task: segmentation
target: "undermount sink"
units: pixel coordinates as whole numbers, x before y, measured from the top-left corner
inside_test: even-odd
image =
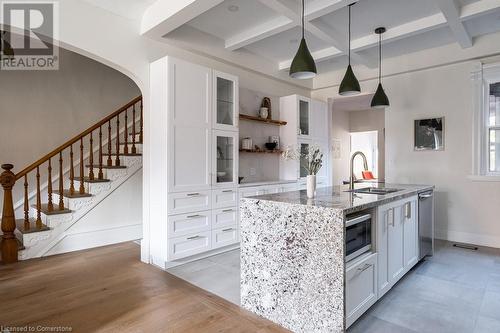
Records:
[[[353,190],[350,192],[367,194],[372,194],[383,195],[400,191],[400,189],[390,188],[382,188],[366,187],[368,188],[364,188]]]

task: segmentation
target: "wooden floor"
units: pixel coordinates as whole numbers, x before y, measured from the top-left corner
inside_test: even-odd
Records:
[[[288,332],[283,329],[242,309],[237,306],[158,269],[139,261],[139,247],[132,242],[112,246],[22,262],[12,265],[0,266],[0,326],[20,326],[71,327],[73,332],[250,332]]]

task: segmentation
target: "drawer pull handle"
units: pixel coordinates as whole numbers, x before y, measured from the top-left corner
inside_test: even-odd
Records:
[[[201,217],[202,216],[198,214],[194,215],[190,215],[186,217],[189,219]]]
[[[363,272],[367,270],[368,268],[372,267],[372,264],[365,264],[364,266],[357,269],[359,272]]]
[[[221,191],[224,193],[233,193],[233,190],[225,190]]]
[[[186,195],[189,197],[198,196],[201,194],[199,193],[190,193]]]
[[[231,209],[226,209],[221,211],[225,213],[226,212],[232,212],[235,210]]]
[[[227,228],[229,229],[223,229],[222,232],[225,232],[232,231],[235,229],[231,228]]]
[[[202,237],[200,236],[197,235],[197,236],[188,237],[187,240],[192,240],[197,239]]]

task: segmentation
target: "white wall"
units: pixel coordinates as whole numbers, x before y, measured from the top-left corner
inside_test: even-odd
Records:
[[[391,107],[386,110],[385,118],[386,134],[386,180],[391,183],[415,183],[436,185],[436,236],[440,238],[496,247],[500,247],[500,225],[498,221],[498,207],[500,207],[500,183],[474,182],[467,178],[472,172],[472,120],[473,112],[472,103],[473,99],[470,75],[473,65],[472,61],[385,78],[383,83],[390,100]],[[413,147],[413,119],[436,116],[445,116],[445,150],[441,152],[414,152]],[[337,87],[313,91],[313,97],[325,99],[336,95]],[[362,91],[374,91],[376,87],[376,80],[362,82]]]

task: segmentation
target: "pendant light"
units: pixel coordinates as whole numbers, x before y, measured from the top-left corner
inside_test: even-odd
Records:
[[[302,0],[302,38],[297,52],[293,60],[291,65],[289,74],[292,78],[299,79],[308,79],[312,78],[316,76],[317,72],[316,66],[313,58],[307,46],[305,38],[304,26],[305,8],[304,0]]]
[[[348,6],[349,16],[348,36],[349,40],[349,44],[348,57],[349,63],[347,68],[346,73],[340,85],[339,90],[339,95],[346,96],[358,94],[361,92],[360,85],[352,69],[351,64],[351,6],[355,4],[354,2]]]
[[[379,81],[378,86],[375,94],[372,99],[371,104],[371,108],[384,108],[390,106],[388,98],[383,89],[381,82],[381,74],[382,52],[382,48],[381,44],[382,38],[382,34],[386,32],[386,28],[380,27],[375,30],[375,33],[379,35],[379,77],[378,75]]]

